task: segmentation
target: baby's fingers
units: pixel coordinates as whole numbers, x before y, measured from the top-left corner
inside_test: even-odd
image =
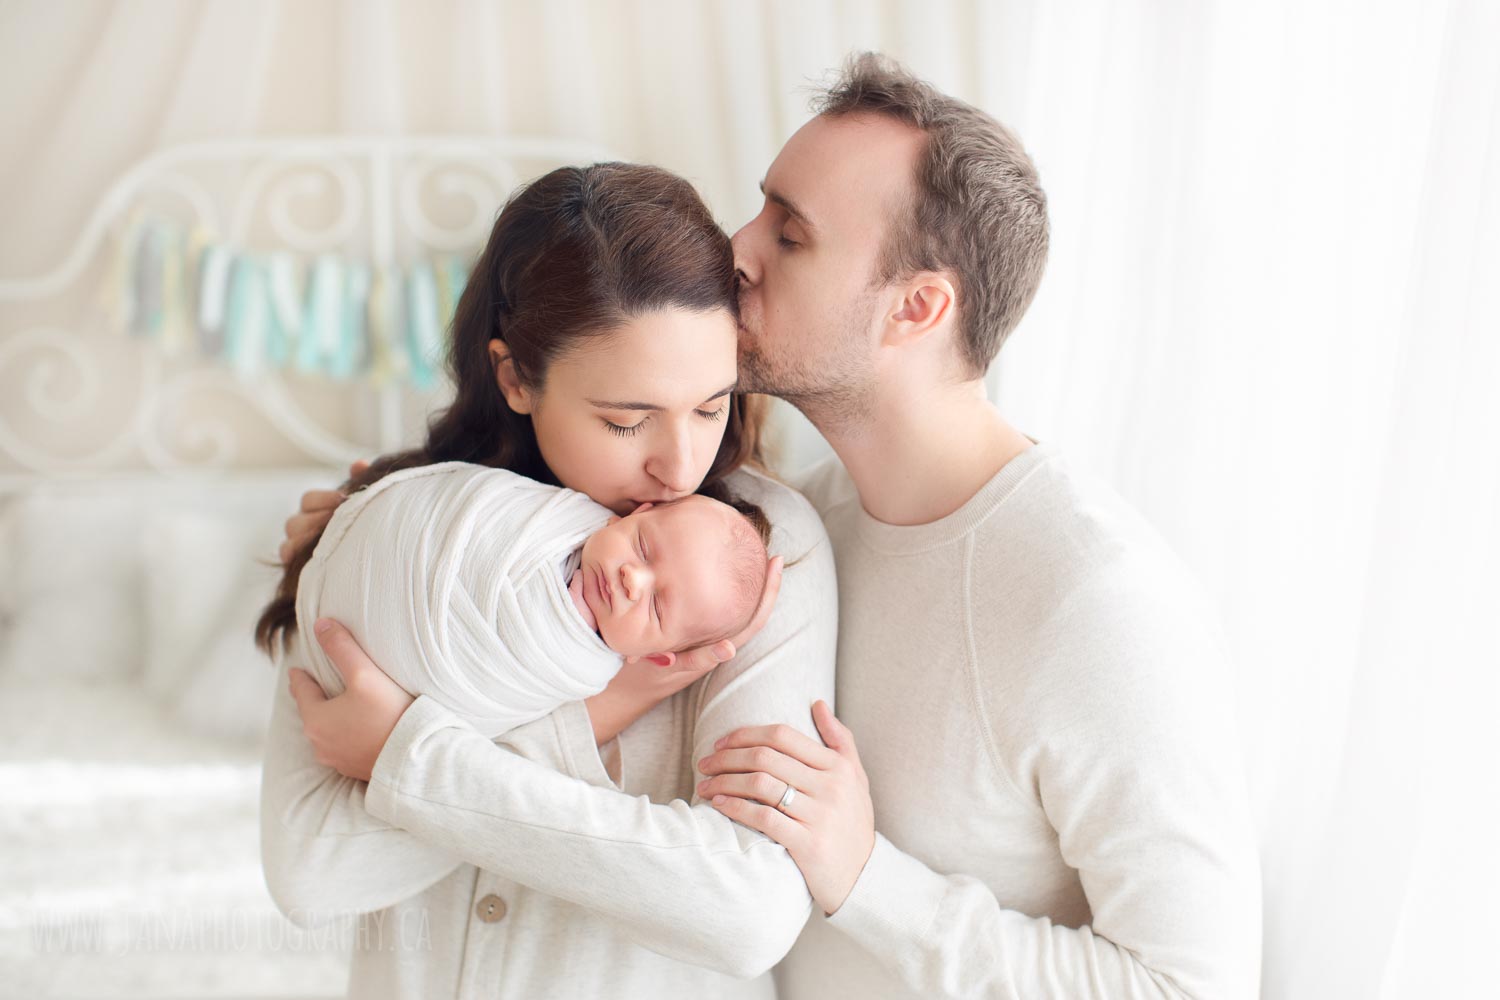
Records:
[[[732,658],[736,651],[734,644],[728,640],[722,640],[711,645],[697,647],[680,654],[678,658],[679,669],[701,674]]]

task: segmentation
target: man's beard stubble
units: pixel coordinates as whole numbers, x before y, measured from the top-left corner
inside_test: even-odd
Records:
[[[793,405],[825,434],[863,423],[872,405],[873,377],[855,321],[837,333],[832,345],[818,357],[796,357],[789,351],[762,350],[760,337],[741,326],[738,359],[739,390],[776,396]],[[816,339],[800,338],[797,343],[808,346],[818,343]]]

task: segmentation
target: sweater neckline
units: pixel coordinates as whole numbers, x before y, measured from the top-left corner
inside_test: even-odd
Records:
[[[856,528],[859,539],[873,549],[888,554],[911,554],[946,545],[968,534],[997,510],[1031,473],[1056,456],[1056,449],[1049,443],[1030,439],[1033,445],[1011,459],[970,498],[956,510],[938,520],[918,525],[894,525],[881,521],[870,515],[856,499]]]

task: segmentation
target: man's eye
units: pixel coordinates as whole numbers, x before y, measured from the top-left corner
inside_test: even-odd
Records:
[[[777,241],[779,245],[785,248],[793,248],[798,246],[799,244],[789,239],[783,234],[778,235]]]
[[[645,419],[634,425],[625,426],[616,424],[608,420],[603,421],[607,429],[613,434],[620,437],[631,437],[638,434],[646,421]]]

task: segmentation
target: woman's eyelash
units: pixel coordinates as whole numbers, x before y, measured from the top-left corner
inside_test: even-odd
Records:
[[[620,425],[608,420],[603,421],[607,429],[613,434],[620,437],[632,437],[639,433],[649,417],[632,426]],[[694,410],[698,415],[706,420],[717,421],[723,418],[728,407],[721,407],[717,410],[713,411]]]

